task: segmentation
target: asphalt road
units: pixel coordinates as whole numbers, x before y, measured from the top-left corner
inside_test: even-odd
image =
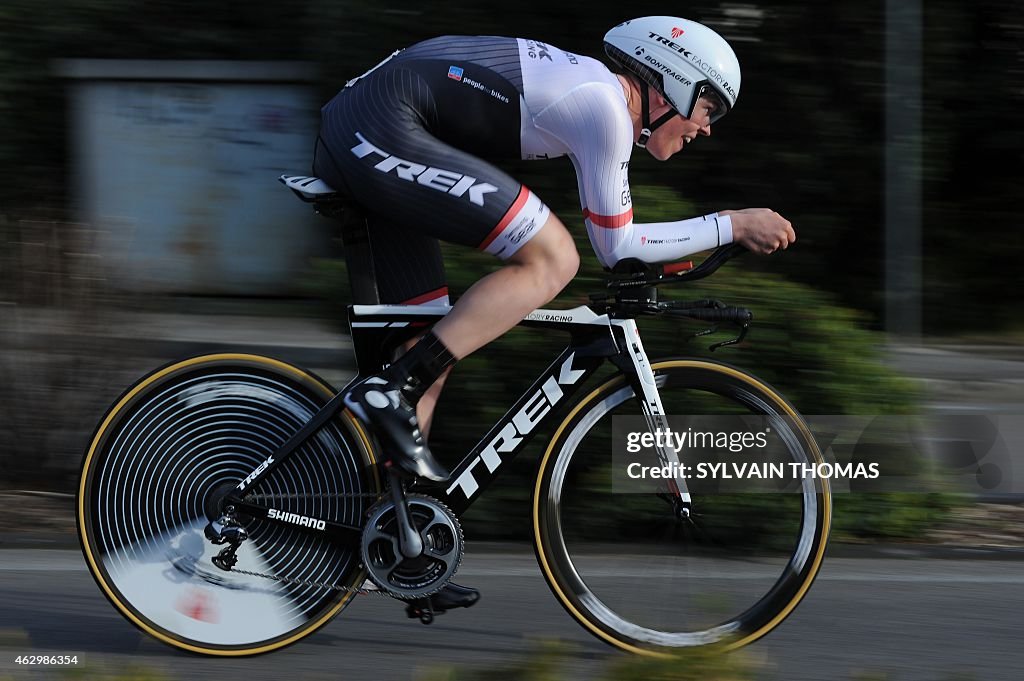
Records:
[[[317,633],[288,648],[255,658],[235,659],[206,658],[178,651],[143,635],[117,613],[101,594],[76,551],[0,550],[0,679],[67,678],[51,669],[18,667],[14,657],[23,654],[78,654],[79,667],[97,672],[136,664],[158,672],[168,679],[191,679],[301,681],[308,679],[424,679],[430,672],[452,667],[501,668],[534,655],[538,639],[556,639],[570,643],[562,678],[596,678],[607,664],[625,656],[590,637],[563,611],[548,591],[530,553],[472,553],[472,547],[459,574],[460,581],[479,587],[485,595],[474,609],[445,613],[430,628],[405,618],[400,603],[365,596]],[[1024,672],[1024,648],[1020,644],[1021,613],[1024,608],[1024,562],[1017,560],[950,560],[931,558],[843,558],[830,556],[806,599],[778,629],[742,652],[760,669],[757,678],[795,680],[854,679],[873,672],[890,681],[954,679],[1018,680]]]

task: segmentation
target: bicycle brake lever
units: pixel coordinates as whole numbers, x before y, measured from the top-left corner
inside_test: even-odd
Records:
[[[688,340],[690,339],[697,338],[713,334],[717,332],[720,325],[716,324],[708,328],[694,333],[688,336]]]
[[[749,327],[749,323],[742,325],[739,335],[735,338],[730,340],[713,344],[708,348],[713,352],[722,347],[738,344],[742,342],[747,334]]]

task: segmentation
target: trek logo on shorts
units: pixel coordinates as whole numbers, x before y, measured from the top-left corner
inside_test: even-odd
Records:
[[[465,69],[453,65],[449,67],[448,76],[449,78],[457,81],[461,81]]]
[[[468,200],[475,205],[484,206],[484,194],[497,192],[498,188],[491,184],[482,182],[478,183],[476,178],[452,171],[428,166],[407,161],[380,149],[370,142],[360,132],[354,133],[361,143],[350,149],[352,153],[361,159],[375,153],[383,159],[373,167],[384,173],[394,172],[401,179],[420,184],[456,197],[468,196]]]

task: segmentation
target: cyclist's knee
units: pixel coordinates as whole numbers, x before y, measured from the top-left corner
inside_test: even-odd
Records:
[[[542,229],[510,259],[510,263],[533,268],[538,272],[539,284],[549,299],[554,298],[577,274],[580,263],[580,258],[572,237],[564,225],[554,214],[550,214]]]
[[[580,257],[574,241],[570,233],[562,226],[563,241],[558,251],[558,256],[559,260],[558,267],[559,291],[571,282],[576,276],[580,267]]]

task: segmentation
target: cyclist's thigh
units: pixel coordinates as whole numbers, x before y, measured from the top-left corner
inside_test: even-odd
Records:
[[[550,211],[528,188],[495,166],[438,139],[425,129],[421,118],[409,101],[410,94],[426,87],[412,71],[396,68],[377,75],[342,93],[324,108],[320,137],[324,153],[318,153],[316,172],[330,183],[334,177],[373,214],[391,224],[399,224],[405,230],[476,248],[506,260],[542,228]]]

